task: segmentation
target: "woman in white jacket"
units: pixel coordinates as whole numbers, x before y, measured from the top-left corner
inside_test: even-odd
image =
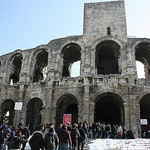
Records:
[[[122,126],[120,125],[117,130],[117,132],[118,138],[122,138],[123,130]]]

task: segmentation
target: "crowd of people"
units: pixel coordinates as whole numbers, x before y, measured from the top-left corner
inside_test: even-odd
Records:
[[[88,141],[88,139],[105,138],[134,138],[133,134],[131,130],[127,131],[126,130],[125,126],[117,125],[112,125],[98,122],[94,123],[90,123],[89,124],[87,120],[86,121],[76,124],[76,123],[72,125],[68,123],[67,125],[60,124],[58,127],[54,127],[53,123],[49,124],[43,125],[36,127],[34,131],[30,137],[30,132],[28,128],[27,127],[23,128],[21,123],[17,126],[10,128],[5,125],[0,126],[0,150],[6,150],[6,146],[8,150],[18,149],[25,150],[26,144],[28,141],[31,148],[31,150],[41,150],[39,149],[46,150],[66,150],[70,149],[77,150],[83,150]]]

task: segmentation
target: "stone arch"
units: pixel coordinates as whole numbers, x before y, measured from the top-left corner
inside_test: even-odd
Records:
[[[145,73],[145,77],[146,79],[150,79],[150,40],[145,39],[137,41],[132,44],[132,49],[131,47],[133,54],[134,57],[135,55],[135,61],[140,61],[144,66]]]
[[[91,47],[95,49],[95,62],[96,74],[102,74],[106,75],[111,74],[120,74],[121,72],[121,68],[118,66],[121,66],[120,53],[121,55],[121,48],[123,47],[122,43],[118,40],[110,37],[111,38],[104,38],[96,40]]]
[[[106,41],[113,41],[119,45],[121,50],[122,48],[123,50],[124,44],[124,43],[118,39],[110,36],[108,37],[106,37],[100,38],[96,40],[92,43],[91,49],[94,49],[96,53],[96,46],[100,43]]]
[[[63,123],[63,114],[72,114],[72,123],[78,123],[78,101],[76,97],[74,95],[70,94],[64,94],[66,95],[62,95],[57,101],[56,108],[56,123],[57,125],[61,123]]]
[[[26,126],[29,126],[30,131],[33,132],[35,128],[41,124],[43,109],[42,111],[43,107],[43,103],[41,99],[37,97],[33,97],[35,98],[30,99],[27,104],[26,107],[27,107],[26,112]]]
[[[33,83],[35,82],[39,82],[41,80],[45,80],[46,78],[47,69],[48,61],[48,53],[46,48],[42,48],[44,49],[38,49],[34,52],[33,57],[34,55],[34,60],[33,58],[34,63],[32,64],[34,64],[33,77]]]
[[[128,100],[127,102],[126,98],[122,92],[116,89],[112,88],[109,88],[105,89],[97,91],[91,99],[92,102],[95,102],[96,98],[100,95],[104,93],[115,93],[113,94],[117,95],[122,98],[123,102],[124,103],[128,103]]]
[[[72,65],[74,62],[81,61],[81,48],[78,44],[74,43],[70,43],[66,45],[63,47],[63,48],[61,52],[63,56],[63,66],[62,73],[62,77],[71,77],[71,73]]]
[[[93,99],[93,101],[95,104],[94,117],[94,121],[96,122],[98,121],[113,124],[125,124],[125,118],[124,105],[124,101],[122,97],[119,95],[123,95],[121,94],[116,94],[116,92],[115,91],[103,90],[103,92],[101,91],[97,92]]]
[[[1,105],[1,124],[6,124],[10,126],[14,125],[13,124],[13,122],[15,115],[15,109],[14,111],[15,102],[11,99],[6,99],[8,100],[4,100]]]
[[[10,57],[7,65],[7,82],[10,84],[17,83],[19,81],[20,75],[22,64],[23,57],[21,53],[18,53],[18,51],[14,54],[12,54],[14,55]]]

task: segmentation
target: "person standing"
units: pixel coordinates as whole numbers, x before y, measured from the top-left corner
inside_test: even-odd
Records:
[[[57,134],[56,134],[54,129],[52,126],[49,130],[49,131],[45,136],[44,141],[45,149],[48,150],[56,150],[58,146],[59,142],[59,140]]]
[[[78,140],[80,136],[80,134],[77,128],[77,126],[75,123],[72,127],[71,132],[72,145],[72,149],[75,150],[77,149],[78,145]]]
[[[43,135],[40,130],[40,127],[37,127],[33,133],[33,134],[29,141],[29,144],[31,148],[31,150],[40,150],[40,149],[44,150],[44,142]]]
[[[122,125],[118,126],[117,130],[117,134],[119,139],[122,138],[123,130],[122,126],[120,126]]]
[[[72,149],[72,143],[71,136],[68,130],[67,129],[67,125],[63,125],[61,130],[58,132],[59,144],[59,149],[57,150],[65,150]]]
[[[85,136],[85,131],[83,129],[83,125],[82,121],[79,125],[79,130],[80,136],[78,140],[78,150],[80,150],[80,148],[81,146],[81,150],[83,150],[84,146]]]

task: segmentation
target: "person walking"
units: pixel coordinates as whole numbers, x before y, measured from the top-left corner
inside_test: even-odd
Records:
[[[15,134],[16,135],[11,138],[11,150],[20,150],[21,146],[21,145],[23,142],[23,136],[21,132],[18,127],[19,126],[15,126],[14,128]]]
[[[31,150],[40,150],[40,149],[44,150],[44,141],[42,132],[40,131],[40,127],[37,127],[33,133],[33,134],[29,141],[29,144],[31,148]]]
[[[57,150],[65,150],[72,149],[72,142],[70,133],[67,129],[67,125],[63,125],[61,130],[58,132],[59,144],[59,149]]]
[[[58,146],[59,142],[59,140],[57,134],[56,134],[54,129],[52,126],[49,130],[49,131],[45,136],[44,141],[45,149],[48,150],[56,150]]]
[[[77,126],[75,123],[72,127],[71,132],[72,145],[72,149],[75,150],[77,150],[78,146],[78,140],[80,136],[79,129],[78,131]]]
[[[85,131],[83,129],[83,124],[82,121],[79,125],[79,130],[80,136],[78,140],[78,150],[81,150],[79,149],[83,150],[84,146],[85,141],[84,143],[85,139]]]

